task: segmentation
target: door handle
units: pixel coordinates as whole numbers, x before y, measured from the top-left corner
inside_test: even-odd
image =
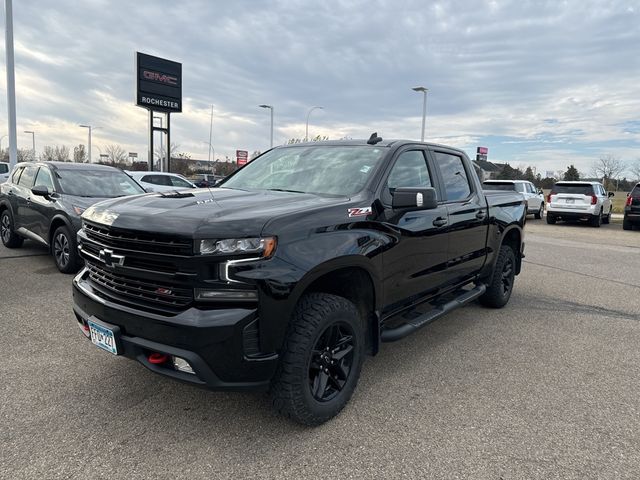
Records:
[[[446,218],[440,217],[437,218],[433,220],[433,225],[437,227],[439,227],[447,225],[448,222]]]
[[[485,211],[481,210],[479,210],[476,214],[476,218],[480,220],[484,219],[486,216],[487,215]]]

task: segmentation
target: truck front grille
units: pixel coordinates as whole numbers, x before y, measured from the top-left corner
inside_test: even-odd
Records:
[[[170,312],[179,312],[191,304],[193,300],[193,294],[191,289],[176,286],[169,283],[159,283],[146,281],[119,274],[92,263],[87,263],[89,274],[89,280],[102,297],[123,304],[127,304],[135,308],[141,308],[147,310],[165,313]]]
[[[111,228],[103,225],[99,226],[85,221],[83,227],[84,232],[89,239],[99,244],[104,246],[136,251],[173,255],[193,255],[193,243],[190,239],[179,238]]]

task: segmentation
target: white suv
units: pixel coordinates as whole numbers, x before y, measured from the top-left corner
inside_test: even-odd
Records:
[[[555,224],[557,220],[588,220],[592,226],[599,227],[603,223],[609,224],[611,217],[612,203],[610,199],[614,194],[613,192],[607,193],[602,184],[598,182],[562,181],[554,185],[547,199],[547,223]]]
[[[126,173],[140,184],[146,191],[162,192],[197,188],[194,184],[181,175],[177,174],[162,172],[134,171],[126,171]]]
[[[525,180],[487,180],[483,182],[483,188],[486,190],[506,190],[519,192],[524,196],[527,206],[527,214],[533,214],[536,219],[541,219],[544,213],[545,204],[543,191],[536,188],[533,183]]]
[[[10,168],[9,169],[10,164],[6,162],[0,162],[0,184],[5,182],[8,180],[9,176],[9,172]]]

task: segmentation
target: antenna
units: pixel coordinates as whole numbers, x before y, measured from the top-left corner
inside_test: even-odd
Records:
[[[372,134],[367,142],[367,144],[374,145],[380,142],[382,142],[382,137],[379,137],[377,133],[377,132],[372,133]]]

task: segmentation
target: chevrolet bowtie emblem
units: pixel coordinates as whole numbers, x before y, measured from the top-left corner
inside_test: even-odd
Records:
[[[116,265],[122,266],[124,263],[125,257],[121,255],[116,255],[112,250],[108,249],[101,249],[99,253],[99,258],[103,261],[105,265],[109,267],[113,267]]]

